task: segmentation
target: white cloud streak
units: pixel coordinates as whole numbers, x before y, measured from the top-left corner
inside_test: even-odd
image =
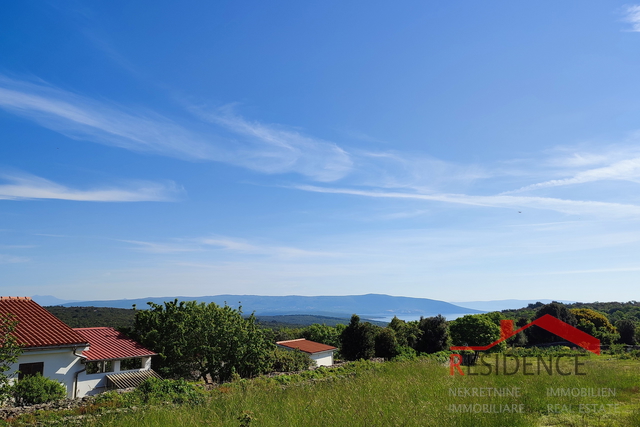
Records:
[[[283,258],[318,257],[331,257],[341,255],[336,253],[313,251],[293,247],[281,246],[276,246],[252,243],[242,239],[234,238],[223,236],[215,236],[190,239],[174,239],[174,241],[169,243],[148,242],[136,240],[121,240],[124,242],[133,244],[137,246],[136,250],[143,252],[159,254],[175,254],[187,252],[202,252],[216,250],[220,250],[231,253],[235,253],[249,255],[259,255]]]
[[[0,254],[0,264],[9,264],[22,263],[30,261],[30,259],[25,257],[21,257],[3,254]]]
[[[209,159],[215,157],[215,150],[202,139],[168,119],[152,112],[146,114],[130,113],[116,106],[109,106],[84,97],[43,84],[39,85],[10,79],[0,76],[0,108],[34,121],[45,127],[74,138],[92,141],[136,151],[147,151],[187,159]]]
[[[640,206],[626,204],[589,201],[580,201],[543,197],[532,197],[503,195],[485,196],[474,196],[462,194],[421,194],[394,192],[383,192],[336,188],[328,188],[313,186],[294,186],[300,190],[323,193],[344,194],[381,198],[411,199],[477,206],[518,209],[523,208],[529,208],[550,210],[573,215],[592,215],[606,217],[637,217],[640,213]]]
[[[157,183],[145,182],[140,182],[133,184],[128,188],[109,188],[82,190],[70,188],[43,178],[32,175],[24,174],[20,175],[0,175],[0,179],[9,182],[0,185],[0,200],[56,199],[61,200],[103,202],[133,202],[156,201],[174,201],[180,192],[174,184],[170,183],[165,185]]]
[[[170,254],[199,251],[201,249],[192,245],[191,246],[183,244],[150,242],[135,240],[120,240],[120,241],[138,246],[135,249],[140,252],[159,254]]]
[[[296,172],[321,182],[333,181],[346,175],[351,167],[351,161],[347,153],[332,143],[303,135],[297,132],[245,120],[230,113],[228,108],[213,114],[190,108],[201,119],[206,119],[208,125],[201,122],[185,127],[166,117],[149,110],[132,111],[117,105],[99,102],[43,83],[37,84],[11,79],[0,75],[0,108],[75,139],[86,140],[140,152],[149,152],[190,161],[216,161],[229,163],[265,173],[279,173]],[[235,138],[223,138],[218,133],[223,130],[231,132]]]
[[[516,190],[503,193],[504,194],[554,187],[578,184],[607,180],[623,180],[640,183],[640,157],[615,162],[616,163],[603,167],[591,169],[585,171],[579,172],[570,178],[551,180],[526,186]]]
[[[631,23],[632,27],[631,32],[640,32],[640,5],[631,5],[626,8],[624,21],[630,23]]]
[[[468,166],[455,164],[425,155],[417,154],[412,155],[391,151],[374,152],[370,151],[358,151],[354,157],[354,171],[350,180],[352,184],[364,186],[383,188],[400,188],[417,190],[421,192],[432,191],[442,188],[466,186],[477,180],[489,178],[491,174],[477,166]]]
[[[213,113],[206,113],[194,108],[190,109],[199,117],[216,124],[242,137],[239,148],[233,162],[252,169],[267,173],[282,173],[294,171],[310,177],[317,181],[326,182],[332,181],[342,178],[350,172],[353,163],[349,155],[334,143],[303,135],[296,131],[280,128],[246,120],[232,113],[228,106]]]
[[[284,258],[306,257],[325,256],[337,256],[338,254],[325,252],[311,251],[293,247],[263,245],[259,245],[236,239],[222,238],[205,238],[201,240],[202,244],[210,246],[219,247],[229,251],[251,254],[268,255],[272,255]]]

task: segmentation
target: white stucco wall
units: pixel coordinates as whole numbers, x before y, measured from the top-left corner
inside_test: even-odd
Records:
[[[78,386],[77,397],[81,397],[100,393],[106,391],[107,383],[106,375],[122,372],[131,372],[147,370],[151,369],[151,357],[144,357],[142,363],[143,368],[123,371],[120,371],[120,360],[113,360],[113,372],[89,374],[85,372],[80,373],[78,377]],[[81,368],[85,368],[83,364]]]
[[[333,365],[333,356],[334,350],[330,350],[328,351],[311,354],[310,356],[313,361],[315,361],[317,366],[328,366]]]
[[[114,360],[114,372],[105,373],[87,374],[85,370],[85,364],[81,362],[82,359],[73,354],[73,348],[61,348],[57,349],[37,350],[25,350],[14,365],[12,365],[10,372],[13,381],[17,380],[17,372],[21,363],[34,363],[43,362],[43,376],[50,378],[63,384],[66,387],[68,399],[74,397],[75,374],[80,371],[84,371],[78,374],[77,393],[75,397],[80,397],[97,394],[106,390],[106,375],[119,372],[131,372],[151,369],[151,357],[143,357],[142,369],[137,369],[125,371],[120,371],[120,360]],[[83,347],[77,349],[76,353],[81,354]]]
[[[75,373],[85,367],[80,362],[80,358],[73,354],[73,348],[58,348],[34,350],[25,349],[18,359],[17,363],[13,364],[10,371],[14,375],[13,380],[17,379],[17,372],[21,363],[34,363],[43,362],[43,376],[50,378],[63,384],[66,388],[68,397],[73,397],[73,390]],[[77,353],[81,353],[85,348],[81,347],[77,349]]]

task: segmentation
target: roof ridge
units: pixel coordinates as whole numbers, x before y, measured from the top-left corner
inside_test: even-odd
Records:
[[[24,297],[18,296],[0,296],[0,300],[32,300],[32,298],[31,297],[23,296]]]
[[[300,339],[285,340],[281,341],[277,341],[277,343],[281,343],[290,342],[306,340],[306,338],[298,338]]]
[[[74,328],[71,329],[75,330],[87,330],[104,329],[110,329],[117,330],[116,328],[103,326],[104,327],[92,327]]]

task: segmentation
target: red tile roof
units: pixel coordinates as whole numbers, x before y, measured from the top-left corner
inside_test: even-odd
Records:
[[[304,352],[312,354],[326,351],[331,350],[336,350],[337,348],[332,346],[304,339],[294,339],[296,340],[279,341],[275,344],[289,348],[294,349],[298,349]]]
[[[90,361],[113,359],[123,359],[137,357],[152,356],[157,354],[148,350],[134,340],[128,338],[123,334],[112,328],[108,327],[95,327],[93,328],[75,328],[74,330],[84,337],[90,344],[89,350],[83,352],[83,356],[86,356]]]
[[[34,301],[27,297],[0,297],[0,316],[12,315],[13,319],[18,321],[14,335],[22,346],[26,348],[35,347],[86,345],[87,340]]]

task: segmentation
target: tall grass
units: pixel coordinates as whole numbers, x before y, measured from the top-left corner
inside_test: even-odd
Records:
[[[86,423],[102,426],[134,427],[187,426],[474,426],[640,426],[640,413],[637,408],[640,401],[640,362],[628,360],[608,360],[604,357],[585,358],[585,365],[580,369],[586,376],[532,375],[450,376],[448,366],[433,360],[422,360],[376,364],[364,364],[349,376],[295,382],[285,385],[271,379],[261,378],[232,385],[219,387],[204,404],[193,406],[159,406],[127,414],[107,415]],[[493,410],[498,410],[506,405],[523,405],[524,412],[470,413],[452,411],[451,404],[494,404]],[[482,396],[452,397],[452,390],[480,388],[514,389],[519,388],[519,396],[490,397]],[[615,390],[615,396],[596,397],[566,396],[547,396],[548,388],[555,389],[560,388],[596,390],[602,388]],[[603,409],[598,405],[618,404],[617,408],[606,406],[603,412],[580,413],[580,404],[598,404],[597,409]],[[559,412],[550,411],[548,405],[558,405]]]

